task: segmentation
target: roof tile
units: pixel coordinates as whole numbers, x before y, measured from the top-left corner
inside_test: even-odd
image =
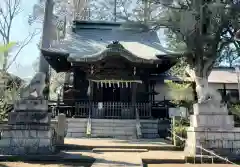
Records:
[[[111,44],[114,41],[119,41],[124,47],[126,49],[131,53],[136,56],[143,59],[150,60],[157,60],[156,55],[163,55],[174,54],[174,53],[163,48],[158,37],[157,33],[153,31],[142,32],[130,30],[126,30],[118,28],[119,29],[78,29],[76,33],[72,32],[68,33],[65,40],[56,43],[51,45],[50,51],[55,51],[71,53],[69,59],[73,60],[79,58],[87,58],[102,52],[106,49],[107,45]]]

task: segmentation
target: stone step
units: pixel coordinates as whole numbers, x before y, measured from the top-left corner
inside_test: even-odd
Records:
[[[68,132],[66,137],[69,138],[67,137],[77,138],[86,137],[86,132],[82,133],[84,132]]]
[[[95,124],[91,124],[92,129],[107,129],[111,130],[116,129],[116,130],[127,129],[125,130],[130,129],[136,129],[136,125],[134,126],[118,126],[114,125],[110,126],[102,126],[100,125],[96,126]]]
[[[135,149],[139,149],[158,150],[169,150],[173,151],[175,150],[179,150],[179,148],[170,144],[171,142],[167,140],[163,139],[136,139],[127,141],[123,140],[108,138],[103,139],[99,138],[84,138],[82,139],[66,139],[65,141],[65,145],[62,145],[61,148],[63,150],[87,150],[91,150],[95,148],[116,148]]]
[[[74,123],[87,122],[88,119],[86,118],[69,118],[67,119],[68,123],[72,123],[70,122]]]
[[[86,132],[86,128],[78,127],[73,127],[75,128],[71,127],[68,127],[67,133],[68,132]]]
[[[96,129],[105,130],[103,129],[112,130],[131,130],[136,129],[136,126],[131,126],[133,127],[127,126],[129,127],[119,126],[114,126],[116,125],[110,126],[97,126],[93,124],[92,125],[92,129]]]
[[[136,124],[136,121],[132,122],[114,122],[108,121],[110,122],[104,121],[106,122],[95,121],[91,120],[91,123],[100,124],[110,124],[123,125],[127,125]]]
[[[130,130],[126,131],[122,130],[115,131],[117,130],[98,130],[92,129],[91,131],[92,135],[94,133],[100,134],[101,133],[107,134],[105,133],[110,134],[135,134],[136,132],[136,130]]]
[[[96,134],[110,136],[125,135],[134,135],[137,133],[134,131],[108,131],[104,130],[106,131],[102,130],[104,131],[96,130],[92,130],[91,134]]]
[[[147,129],[158,129],[158,125],[156,124],[141,124],[141,127]]]
[[[112,138],[125,140],[129,140],[136,139],[136,136],[130,135],[121,135],[117,134],[119,135],[115,135],[109,134],[110,135],[104,134],[91,134],[91,137],[94,138]]]
[[[157,134],[146,133],[142,133],[142,138],[149,139],[159,138],[159,135]]]
[[[141,123],[141,127],[146,128],[158,128],[158,124],[147,124],[143,123],[145,124]]]
[[[72,124],[68,125],[68,129],[73,128],[86,128],[87,126],[87,124],[81,125],[83,124],[77,125],[70,125]]]
[[[114,125],[112,124],[117,125],[132,125],[137,123],[135,122],[128,123],[122,122],[97,122],[91,121],[92,124],[97,124],[106,125],[107,124]]]
[[[112,123],[117,124],[135,124],[136,120],[135,122],[135,119],[128,119],[130,120],[126,119],[122,120],[123,119],[91,119],[92,123],[110,123],[114,124]]]
[[[143,119],[139,121],[141,122],[139,123],[157,123],[158,125],[158,120],[145,119],[144,121]]]
[[[158,133],[158,129],[147,129],[141,128],[141,132],[144,133]]]
[[[91,150],[94,152],[148,152],[148,149],[130,149],[116,148],[95,148]]]
[[[86,123],[68,123],[68,127],[83,127],[87,125],[87,121]]]

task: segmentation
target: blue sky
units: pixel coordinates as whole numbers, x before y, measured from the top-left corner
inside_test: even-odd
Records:
[[[9,70],[10,72],[15,74],[21,77],[28,77],[34,74],[33,63],[39,54],[39,49],[38,51],[37,44],[39,43],[40,35],[42,34],[37,34],[33,39],[21,52],[17,58],[16,63],[13,64]],[[28,15],[32,13],[33,7],[33,5],[38,1],[34,0],[22,0],[22,2],[21,6],[23,11],[15,18],[13,22],[13,26],[11,32],[11,41],[18,42],[23,41],[36,26],[32,27],[28,25]]]
[[[35,72],[34,70],[33,63],[39,55],[39,49],[37,48],[37,44],[39,43],[41,32],[36,36],[32,39],[32,40],[21,52],[17,58],[16,63],[13,64],[9,70],[9,72],[10,72],[18,76],[23,78],[27,78],[31,77],[34,73]],[[21,3],[21,7],[23,11],[14,19],[12,28],[11,33],[11,41],[18,42],[22,41],[29,35],[29,31],[37,27],[35,26],[41,27],[41,25],[34,25],[35,27],[28,25],[28,18],[29,14],[31,14],[33,9],[33,5],[38,1],[36,0],[21,0],[22,4]],[[160,37],[164,42],[163,36],[163,32],[160,33]]]

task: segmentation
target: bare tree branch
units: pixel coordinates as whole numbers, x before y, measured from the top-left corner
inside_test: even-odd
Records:
[[[22,45],[20,47],[12,60],[6,68],[7,71],[15,61],[17,58],[19,54],[25,46],[29,44],[34,37],[35,36],[39,33],[35,31],[32,33],[27,37],[25,39],[22,43]]]
[[[0,35],[2,38],[4,44],[7,45],[10,43],[10,38],[11,34],[12,24],[17,15],[22,11],[21,6],[21,0],[2,0],[0,8]],[[14,56],[12,60],[8,66],[9,53],[10,51],[8,50],[3,53],[3,59],[4,57],[3,64],[3,70],[6,71],[13,63],[14,62],[21,51],[32,39],[36,34],[36,32],[34,32],[27,37],[25,38],[21,44],[21,46],[17,49],[19,49]]]

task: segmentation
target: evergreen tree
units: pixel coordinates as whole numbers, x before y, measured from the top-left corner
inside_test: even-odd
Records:
[[[206,80],[215,64],[220,62],[222,59],[221,51],[230,44],[234,45],[237,51],[239,51],[239,41],[235,40],[234,37],[239,28],[240,2],[236,0],[160,0],[155,3],[160,3],[165,11],[165,15],[160,19],[155,22],[155,26],[160,27],[165,27],[169,38],[168,43],[173,49],[179,50],[179,44],[181,44],[181,51],[183,51],[182,56],[187,64],[187,74],[195,81],[197,86],[204,80]]]

